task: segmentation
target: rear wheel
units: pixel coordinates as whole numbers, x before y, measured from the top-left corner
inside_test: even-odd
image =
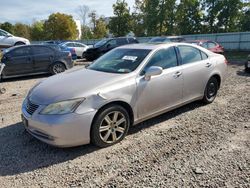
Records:
[[[210,78],[206,86],[205,92],[204,93],[203,102],[207,104],[212,103],[216,97],[218,90],[218,81],[215,77],[211,77],[213,78]]]
[[[58,74],[64,72],[66,69],[64,64],[57,62],[59,63],[55,63],[50,67],[50,71],[53,75]]]
[[[105,147],[113,145],[121,141],[126,135],[128,131],[130,123],[130,121],[128,113],[124,108],[118,105],[113,105],[115,106],[110,106],[104,109],[100,112],[97,115],[92,125],[91,132],[91,139],[92,143],[100,147]]]

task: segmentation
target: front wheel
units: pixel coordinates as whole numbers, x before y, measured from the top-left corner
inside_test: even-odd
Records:
[[[50,71],[53,75],[61,73],[65,71],[66,69],[64,64],[60,63],[55,63],[50,67]]]
[[[205,92],[204,93],[203,102],[207,104],[211,103],[215,100],[218,90],[218,81],[215,77],[211,77],[213,78],[210,78],[206,86]]]
[[[91,142],[97,146],[102,147],[107,147],[115,144],[121,141],[126,135],[128,131],[130,123],[130,121],[128,113],[124,108],[118,105],[113,105],[115,106],[110,106],[104,109],[100,112],[97,115],[92,125],[91,132]]]

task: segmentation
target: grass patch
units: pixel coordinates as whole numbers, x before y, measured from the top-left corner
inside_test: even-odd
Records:
[[[250,56],[250,52],[246,51],[226,51],[224,54],[228,61],[246,61],[248,56],[249,54]]]

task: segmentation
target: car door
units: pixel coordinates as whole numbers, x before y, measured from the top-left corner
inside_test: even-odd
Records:
[[[157,76],[152,76],[150,80],[146,80],[143,74],[137,78],[137,105],[138,117],[141,118],[147,117],[158,112],[168,109],[181,103],[182,101],[182,95],[183,79],[181,67],[178,64],[175,47],[171,47],[166,49],[162,49],[154,53],[153,55],[146,65],[143,70],[145,72],[149,67],[154,66],[159,66],[163,68],[163,73]]]
[[[7,57],[7,59],[5,63],[6,65],[4,69],[4,76],[8,76],[23,75],[31,73],[34,71],[33,58],[32,60],[31,48],[27,46],[23,46],[15,49],[8,53],[6,57]]]
[[[83,52],[86,51],[87,46],[84,45],[80,43],[75,42],[74,44],[76,53],[78,57],[82,57]]]
[[[48,72],[49,68],[49,66],[53,63],[54,59],[54,49],[51,48],[46,46],[33,46],[32,49],[34,65],[34,72]]]
[[[208,80],[211,72],[214,68],[215,65],[213,64],[206,53],[194,47],[185,45],[180,45],[179,44],[178,49],[180,55],[182,66],[181,64],[184,81],[183,92],[183,100],[184,102],[192,100],[197,99],[203,96],[205,87]]]

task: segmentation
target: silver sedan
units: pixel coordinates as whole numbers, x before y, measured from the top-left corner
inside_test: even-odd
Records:
[[[183,43],[170,43],[168,44],[139,44],[124,46],[114,49],[97,60],[92,64],[86,68],[75,71],[66,72],[49,78],[39,83],[30,90],[22,105],[22,112],[23,122],[28,132],[38,139],[49,144],[61,147],[68,147],[92,143],[100,147],[106,147],[120,142],[127,134],[129,127],[145,120],[166,112],[196,100],[202,100],[206,103],[213,102],[222,83],[226,72],[227,62],[224,56],[213,53],[201,47]]]

